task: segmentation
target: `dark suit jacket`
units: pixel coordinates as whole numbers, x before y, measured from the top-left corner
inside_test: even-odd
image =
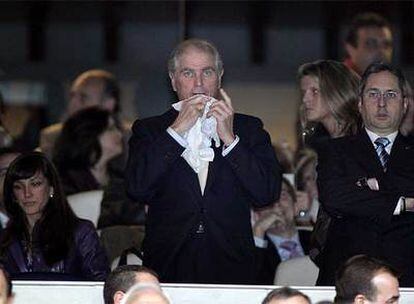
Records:
[[[268,242],[268,246],[266,248],[262,248],[256,247],[256,263],[257,275],[256,284],[267,285],[273,285],[277,266],[281,263],[281,259],[276,247],[269,237],[266,236],[265,238]],[[299,239],[305,255],[309,255],[309,248],[311,231],[299,230],[298,229]]]
[[[413,138],[408,138],[398,134],[393,145],[385,174],[374,148],[366,132],[362,131],[358,135],[351,137],[345,137],[332,140],[320,145],[318,149],[318,176],[319,198],[325,209],[332,218],[328,233],[326,247],[322,255],[322,259],[318,281],[318,285],[334,285],[334,279],[335,269],[350,257],[357,254],[366,254],[386,260],[393,266],[403,273],[400,283],[403,286],[414,286],[414,214],[408,212],[394,217],[393,213],[401,196],[414,197],[414,143]],[[379,191],[372,191],[366,186],[358,186],[357,180],[363,177],[369,178],[374,177],[379,181]]]
[[[265,205],[275,201],[279,197],[281,176],[280,169],[271,146],[269,135],[263,130],[261,121],[254,117],[238,114],[234,118],[234,132],[240,137],[240,141],[226,157],[221,156],[222,146],[215,150],[215,158],[209,165],[206,187],[202,196],[197,175],[181,156],[184,149],[165,131],[175,119],[178,112],[171,110],[157,117],[136,121],[133,127],[133,135],[130,140],[130,155],[126,171],[128,190],[133,199],[149,203],[144,244],[144,265],[149,266],[159,273],[163,282],[237,283],[251,283],[254,279],[254,245],[250,221],[250,204]],[[194,233],[201,220],[205,225],[205,233],[201,235]]]

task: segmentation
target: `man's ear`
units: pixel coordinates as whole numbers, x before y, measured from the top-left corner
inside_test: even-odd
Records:
[[[116,304],[120,304],[121,301],[125,295],[125,293],[121,291],[116,291],[113,297],[113,303]]]
[[[102,104],[102,108],[112,113],[114,111],[116,104],[116,102],[114,98],[110,97],[106,97],[103,101]]]
[[[174,92],[177,92],[175,81],[175,77],[173,73],[171,72],[169,72],[170,82],[171,80],[171,85],[173,89]]]

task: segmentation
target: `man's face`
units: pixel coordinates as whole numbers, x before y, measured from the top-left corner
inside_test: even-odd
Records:
[[[178,58],[175,72],[170,74],[171,82],[172,86],[180,101],[181,100],[187,99],[194,95],[201,94],[218,98],[218,90],[220,87],[221,77],[218,73],[214,57],[210,54],[192,47],[190,47]]]
[[[387,71],[383,71],[378,73],[372,74],[368,77],[364,91],[358,105],[362,118],[367,129],[381,136],[385,136],[397,131],[407,108],[407,100],[403,97],[399,86],[397,77]]]
[[[379,27],[372,26],[368,27],[363,27],[357,30],[357,42],[356,47],[346,43],[346,49],[352,61],[356,66],[358,70],[358,73],[362,74],[371,63],[378,61],[390,62],[392,57],[393,48],[392,43],[393,43],[391,30],[387,27]]]
[[[288,193],[288,187],[282,182],[282,188],[280,197],[279,201],[275,202],[275,203],[257,211],[257,215],[261,218],[266,216],[272,213],[277,213],[278,217],[269,229],[269,231],[278,234],[279,232],[289,228],[294,224],[294,218],[295,214],[294,203],[292,196]]]
[[[79,81],[75,80],[70,92],[70,96],[68,108],[68,114],[69,116],[85,108],[93,106],[102,106],[104,102],[105,98],[104,93],[104,86],[102,81],[97,80],[93,80]]]
[[[376,275],[372,280],[372,284],[376,287],[377,293],[374,301],[364,301],[364,303],[371,304],[390,304],[399,303],[399,284],[397,279],[388,273],[383,272]]]

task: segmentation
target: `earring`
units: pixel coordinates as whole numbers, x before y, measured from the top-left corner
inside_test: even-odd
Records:
[[[49,195],[50,198],[53,198],[54,194],[52,191]]]

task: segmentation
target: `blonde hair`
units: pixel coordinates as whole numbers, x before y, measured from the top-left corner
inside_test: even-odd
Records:
[[[298,76],[299,81],[305,76],[309,76],[317,79],[319,83],[322,100],[327,106],[331,114],[337,122],[339,126],[341,136],[344,135],[354,134],[357,130],[359,126],[360,118],[358,110],[358,98],[359,76],[348,68],[342,63],[331,60],[320,60],[310,63],[306,63],[299,67]],[[306,119],[304,112],[304,108],[302,103],[300,110],[301,123],[303,129],[315,128],[315,123],[309,123]]]

